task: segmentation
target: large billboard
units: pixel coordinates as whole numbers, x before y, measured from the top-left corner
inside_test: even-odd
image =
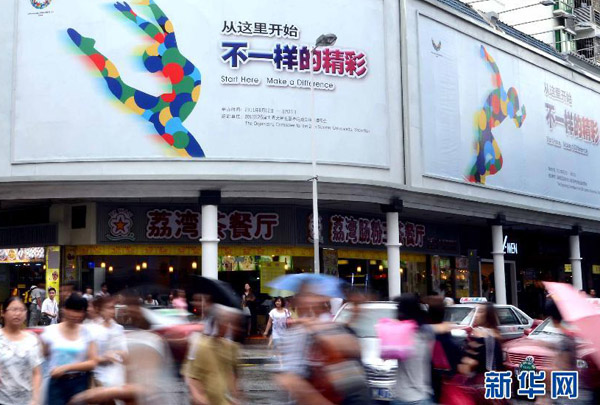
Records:
[[[385,167],[389,164],[385,68],[384,0],[305,0],[301,4],[271,0],[148,0],[128,3],[105,0],[60,0],[32,1],[18,0],[18,9],[14,127],[12,145],[12,163],[111,160],[224,160],[311,161],[311,118],[314,105],[316,148],[320,162]],[[319,35],[334,33],[338,41],[311,49]]]
[[[593,207],[600,207],[600,137],[598,125],[600,118],[600,94],[489,45],[422,15],[418,18],[422,142],[424,175],[496,189]]]

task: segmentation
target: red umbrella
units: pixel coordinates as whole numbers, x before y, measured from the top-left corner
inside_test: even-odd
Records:
[[[544,284],[558,308],[564,320],[577,328],[577,331],[580,336],[592,343],[596,350],[591,354],[598,367],[600,367],[600,335],[598,332],[600,329],[600,311],[597,305],[595,305],[588,299],[586,295],[581,293],[569,284],[550,282],[544,282]]]

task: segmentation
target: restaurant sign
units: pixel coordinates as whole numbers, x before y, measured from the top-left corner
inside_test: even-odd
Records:
[[[319,220],[320,224],[321,242],[331,246],[349,245],[359,247],[384,247],[387,242],[387,226],[384,218],[338,213],[321,213]],[[437,252],[442,251],[450,253],[457,253],[459,249],[458,236],[454,231],[438,225],[426,224],[419,221],[401,219],[399,223],[400,242],[403,249],[433,251]],[[312,243],[312,215],[308,213],[302,216],[305,220],[304,225],[298,229],[306,233],[302,243]]]
[[[103,243],[126,242],[153,243],[198,243],[201,237],[201,213],[199,207],[187,206],[155,206],[143,205],[133,206],[122,205],[118,206],[99,206],[98,242]],[[291,212],[286,215],[286,209],[230,209],[222,207],[218,214],[218,233],[220,241],[239,242],[246,241],[282,243],[290,243],[291,234],[286,219],[291,217]]]

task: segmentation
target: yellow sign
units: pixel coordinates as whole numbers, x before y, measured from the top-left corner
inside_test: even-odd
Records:
[[[600,265],[593,265],[592,268],[592,274],[595,274],[600,275]]]
[[[100,255],[105,256],[201,256],[202,249],[200,244],[195,245],[184,245],[180,246],[168,245],[100,245],[78,246],[74,249],[77,256],[96,256]]]
[[[76,256],[74,247],[70,246],[65,248],[65,254],[64,277],[64,283],[74,282],[78,282],[79,278],[78,270],[76,266]]]
[[[56,246],[46,248],[46,291],[52,286],[56,291],[56,300],[59,300],[60,271],[60,247]]]
[[[195,245],[101,245],[79,246],[75,246],[75,252],[77,256],[179,256],[202,256],[202,251],[201,244]],[[219,246],[219,256],[226,256],[297,256],[312,257],[313,253],[313,247],[292,247],[270,246]]]
[[[342,259],[354,259],[377,260],[387,260],[387,250],[365,250],[343,249],[338,249],[337,256]]]
[[[260,264],[260,287],[261,293],[266,293],[272,296],[279,293],[267,286],[267,284],[276,278],[285,274],[285,262],[264,262]]]
[[[572,273],[572,265],[570,264],[565,264],[564,267],[564,271],[567,273]]]
[[[75,246],[75,252],[77,256],[122,256],[126,255],[137,256],[202,256],[202,251],[201,244],[195,245],[101,245]],[[286,256],[313,257],[313,247],[258,246],[219,246],[219,256]],[[350,259],[387,260],[387,252],[383,250],[338,249],[338,257]],[[402,254],[402,260],[420,262],[425,262],[425,255],[415,254]]]

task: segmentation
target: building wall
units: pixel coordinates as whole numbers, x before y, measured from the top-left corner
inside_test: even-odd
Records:
[[[509,25],[516,26],[520,30],[530,35],[537,34],[533,37],[543,42],[550,44],[554,44],[555,38],[553,30],[558,26],[558,21],[554,16],[552,6],[545,6],[535,2],[528,3],[518,0],[491,0],[487,1],[478,2],[472,5],[476,9],[485,13],[492,12],[498,13],[499,19]],[[529,5],[533,6],[511,11],[507,11],[517,8]]]
[[[315,74],[315,80],[335,84],[336,91],[315,91],[315,117],[327,117],[329,125],[352,128],[351,132],[317,130],[317,155],[320,162],[319,173],[324,179],[343,182],[354,181],[398,185],[403,183],[401,112],[399,97],[398,14],[396,2],[379,0],[360,2],[369,19],[352,29],[339,20],[333,26],[335,2],[318,16],[311,12],[292,13],[289,7],[262,11],[241,7],[241,11],[220,11],[219,1],[208,4],[220,16],[201,15],[197,18],[212,29],[210,38],[194,43],[194,36],[199,32],[185,9],[203,12],[194,2],[165,2],[162,6],[175,22],[181,48],[196,54],[204,67],[203,87],[198,106],[191,117],[198,139],[203,139],[208,156],[204,159],[183,158],[154,135],[152,126],[139,117],[128,115],[108,91],[102,79],[92,75],[85,58],[69,41],[66,30],[69,25],[80,28],[82,34],[97,35],[95,47],[114,57],[115,65],[121,66],[124,80],[155,94],[165,89],[150,80],[134,57],[140,54],[140,33],[112,9],[112,2],[98,2],[95,13],[75,2],[53,2],[40,13],[28,4],[14,0],[7,11],[2,44],[8,57],[2,67],[6,91],[1,96],[3,133],[11,134],[12,143],[0,151],[0,178],[10,182],[129,180],[304,180],[312,175],[309,125],[305,123],[303,131],[287,132],[224,124],[215,115],[207,116],[206,110],[214,111],[214,104],[234,104],[244,97],[253,97],[247,104],[262,103],[270,107],[297,108],[298,117],[310,116],[311,96],[309,90],[260,86],[255,95],[245,86],[225,86],[218,82],[225,73],[231,77],[254,76],[265,82],[270,75],[281,80],[306,79],[310,75],[261,69],[249,63],[235,71],[219,59],[223,41],[246,40],[263,48],[281,44],[310,45],[317,33],[337,29],[339,49],[367,53],[369,71],[364,78]],[[272,40],[258,37],[228,36],[219,31],[225,21],[241,21],[245,18],[294,24],[300,29],[300,40],[281,38]],[[21,67],[12,76],[11,61],[17,64],[33,60],[36,69],[57,74],[52,80],[35,76]],[[51,54],[34,39],[47,42],[57,54]],[[47,195],[53,192],[39,187],[37,193]],[[357,132],[363,125],[372,132],[365,134]],[[41,103],[30,107],[26,100],[37,100]],[[17,8],[14,22],[11,16],[12,7]],[[370,27],[378,32],[365,36]],[[305,22],[315,17],[314,27]],[[101,131],[104,139],[91,136]],[[65,147],[56,153],[57,143]],[[213,124],[202,124],[205,118]],[[282,143],[283,136],[291,142]]]
[[[519,44],[502,33],[466,19],[437,1],[416,1],[370,0],[361,4],[365,12],[376,16],[372,31],[368,25],[345,26],[345,20],[335,13],[339,47],[354,46],[344,35],[368,47],[382,45],[374,54],[384,54],[384,58],[373,58],[370,81],[378,97],[383,95],[384,105],[369,106],[364,99],[368,92],[359,94],[366,106],[361,113],[367,116],[384,111],[384,143],[376,146],[386,150],[380,160],[361,161],[361,148],[367,151],[369,144],[363,138],[355,147],[351,140],[328,144],[325,136],[319,137],[321,158],[318,170],[320,182],[320,197],[327,200],[384,203],[393,197],[401,197],[408,208],[451,214],[467,214],[482,218],[491,218],[502,211],[518,222],[549,224],[569,229],[575,221],[584,224],[588,230],[598,230],[599,211],[588,204],[573,204],[539,196],[530,196],[507,191],[425,176],[423,158],[424,150],[422,124],[427,106],[422,107],[419,88],[418,13],[426,15],[505,53],[531,63],[543,71],[552,71],[565,79],[600,91],[599,83],[573,71],[563,62],[552,59],[527,45]],[[29,112],[21,107],[26,93],[18,85],[28,76],[14,74],[12,66],[24,57],[32,36],[20,38],[15,51],[16,24],[35,27],[36,21],[58,20],[62,24],[73,24],[97,35],[97,46],[115,56],[123,75],[142,85],[154,85],[132,60],[131,49],[139,56],[139,32],[121,27],[120,16],[101,8],[97,16],[82,14],[80,22],[66,9],[72,2],[52,2],[44,15],[39,15],[26,3],[13,0],[2,15],[2,47],[6,62],[1,65],[0,84],[7,90],[0,94],[1,130],[13,137],[3,137],[4,147],[0,149],[0,187],[4,199],[69,199],[160,198],[195,198],[199,189],[216,188],[223,190],[223,198],[310,199],[310,184],[305,181],[311,176],[309,130],[302,134],[304,138],[288,148],[300,148],[306,152],[301,159],[273,159],[252,156],[231,158],[184,159],[167,155],[156,159],[154,146],[148,146],[146,158],[130,150],[115,152],[115,156],[107,157],[105,145],[89,143],[90,159],[84,159],[72,150],[63,156],[41,156],[43,145],[64,135],[49,122],[39,123],[26,134],[37,149],[36,159],[26,159],[22,142],[16,146],[17,124],[23,128],[37,123],[36,109],[68,107],[70,93],[55,93],[56,104],[34,105]],[[93,126],[112,125],[113,120],[122,121],[137,134],[151,136],[152,130],[138,117],[128,115],[110,102],[104,83],[82,67],[84,58],[64,33],[53,32],[66,48],[60,60],[70,74],[58,80],[59,86],[70,80],[84,91],[98,90],[98,94],[76,99],[83,115],[91,117]],[[340,110],[340,115],[349,114],[342,106],[349,101],[334,94],[316,94],[317,117],[321,107],[325,111]],[[192,3],[169,3],[163,6],[181,32],[191,28],[189,17],[178,8]],[[328,11],[319,16],[320,25],[309,28],[304,21],[301,30],[307,30],[306,39],[330,29]],[[331,163],[331,156],[336,157],[337,147],[350,149],[355,157]],[[295,18],[289,9],[276,9],[265,15],[276,19]],[[182,49],[194,49],[194,36],[180,35],[178,39]],[[39,87],[31,90],[52,100],[53,81],[48,80],[48,87]],[[103,34],[102,26],[105,22],[124,38],[122,43],[109,41],[116,33]],[[213,40],[216,48],[228,37],[222,34],[219,19]],[[355,85],[354,79],[330,78],[340,86]],[[268,140],[260,139],[266,149],[275,157],[278,151]],[[86,128],[74,126],[69,133],[86,137]],[[130,134],[126,131],[120,134],[107,133],[113,143]],[[107,119],[89,112],[96,107],[111,116]],[[224,17],[235,21],[246,17],[242,13]],[[63,128],[70,118],[60,115],[56,116]],[[306,93],[297,96],[310,104]],[[258,11],[246,11],[249,19]],[[92,23],[87,29],[84,23],[88,17]],[[213,76],[205,79],[208,88]],[[265,47],[273,42],[260,42]],[[276,97],[270,102],[281,103]]]
[[[558,75],[554,84],[568,86],[577,83],[587,88],[590,96],[596,97],[600,88],[598,82],[574,72],[564,62],[556,60],[525,44],[519,43],[498,31],[479,23],[465,20],[452,9],[436,1],[407,1],[403,22],[405,29],[403,36],[411,39],[406,41],[403,56],[408,62],[404,67],[405,94],[410,98],[410,103],[405,106],[408,118],[405,125],[411,136],[406,150],[407,166],[407,184],[420,191],[448,197],[455,197],[491,204],[496,210],[498,205],[533,209],[544,212],[584,218],[597,221],[599,212],[597,208],[598,197],[591,193],[589,198],[580,199],[579,204],[572,204],[561,202],[547,194],[540,192],[536,198],[518,192],[508,192],[497,186],[491,187],[493,176],[488,176],[488,185],[475,185],[465,181],[429,176],[426,172],[424,158],[428,148],[440,146],[427,144],[423,131],[423,123],[437,123],[449,117],[435,117],[431,105],[422,105],[421,93],[423,84],[421,76],[424,72],[419,55],[419,22],[428,19],[450,28],[456,38],[470,38],[495,51],[497,61],[506,57],[503,64],[506,70],[507,63],[527,63],[529,69],[539,69],[540,75],[547,75],[551,72]],[[493,88],[489,83],[490,74],[483,62],[473,59],[477,63],[481,63],[481,74],[473,70],[474,85],[461,87],[457,100],[465,95],[479,101],[472,111],[473,116],[467,112],[465,116],[453,115],[448,119],[467,124],[472,123],[474,115],[484,103],[488,94]],[[514,142],[501,126],[493,130],[494,134],[500,132],[498,143]],[[526,162],[534,157],[537,149],[525,148],[518,160]],[[502,76],[511,77],[517,84],[521,73],[517,70],[508,71]],[[543,115],[531,118],[531,113],[525,120],[522,130],[535,119],[543,124]],[[446,141],[455,134],[457,139],[472,136],[450,131]],[[528,83],[521,82],[524,89],[518,92],[531,90]],[[589,151],[595,153],[599,152],[596,144],[589,147]],[[452,107],[452,101],[440,100],[443,105]],[[450,160],[458,157],[440,155],[440,159]],[[451,38],[440,38],[447,44],[452,44]],[[472,95],[480,84],[481,94]],[[527,102],[544,103],[539,98]],[[580,96],[579,102],[585,105],[586,100]],[[505,91],[514,83],[505,83]],[[505,123],[507,127],[514,129],[513,123]],[[505,162],[502,170],[506,170],[509,162]],[[529,172],[525,171],[520,175],[528,177]],[[536,104],[538,111],[544,107]],[[529,137],[541,135],[528,133]],[[547,135],[557,134],[548,130]],[[520,219],[528,222],[533,219]],[[522,164],[513,160],[513,164]]]

